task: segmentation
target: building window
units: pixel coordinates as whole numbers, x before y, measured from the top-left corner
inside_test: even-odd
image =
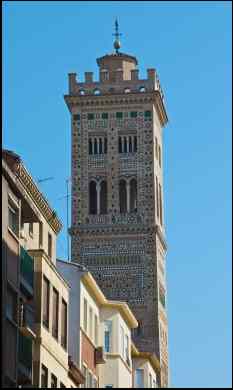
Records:
[[[116,118],[118,119],[122,119],[123,117],[123,112],[116,112]]]
[[[41,370],[41,388],[47,388],[48,386],[48,370],[42,363]]]
[[[7,287],[7,291],[6,308],[6,312],[7,318],[15,322],[17,322],[17,296],[16,292],[14,292],[12,288],[8,285]]]
[[[50,302],[50,284],[48,279],[44,276],[43,279],[43,324],[48,330],[49,328],[49,320]]]
[[[93,153],[93,149],[92,146],[93,148],[92,140],[93,139],[89,139],[89,155],[92,155]]]
[[[111,340],[112,326],[112,322],[110,321],[105,321],[104,324],[104,346],[105,352],[110,352],[111,346]]]
[[[43,247],[43,223],[41,222],[39,222],[39,246],[40,248]]]
[[[103,145],[101,137],[99,140],[99,154],[103,154]]]
[[[88,375],[88,388],[92,388],[93,383],[92,382],[92,374],[89,370]]]
[[[156,175],[156,199],[157,217],[159,220],[159,196],[158,183],[158,179]]]
[[[158,140],[156,136],[155,138],[155,152],[156,158],[158,161]]]
[[[127,213],[127,196],[126,181],[124,180],[120,180],[119,185],[119,191],[120,209],[120,213],[124,214]]]
[[[128,138],[124,137],[124,153],[127,153],[127,139]]]
[[[83,365],[82,370],[83,376],[84,374],[85,381],[83,385],[83,388],[88,388],[87,383],[87,370],[86,366]]]
[[[146,118],[150,118],[151,116],[151,111],[145,111],[144,114],[145,119]]]
[[[109,384],[104,387],[106,388],[113,388],[113,385],[111,384]]]
[[[144,370],[142,369],[136,369],[135,372],[135,388],[144,388]]]
[[[108,119],[108,113],[102,113],[102,119]]]
[[[107,183],[106,181],[102,181],[100,187],[100,214],[107,214]]]
[[[52,330],[52,334],[54,338],[58,339],[58,322],[59,304],[59,295],[58,291],[54,288],[53,289],[53,321]]]
[[[83,321],[84,321],[83,323],[85,332],[87,332],[87,301],[84,297],[84,317]]]
[[[96,378],[94,376],[93,378],[93,388],[98,388],[98,383]]]
[[[93,311],[91,307],[89,307],[89,336],[92,341],[93,335]]]
[[[129,354],[129,339],[128,335],[125,335],[125,359],[128,365],[130,365]]]
[[[158,146],[158,155],[159,165],[161,168],[161,148],[162,147]]]
[[[153,380],[153,388],[156,388],[157,387],[156,382],[156,380]]]
[[[91,181],[89,185],[89,213],[92,215],[96,215],[97,213],[97,190],[96,183],[95,181]]]
[[[53,374],[51,374],[51,388],[57,388],[57,377]]]
[[[98,344],[98,319],[96,314],[95,317],[95,331],[94,340],[96,347]]]
[[[162,227],[163,223],[163,219],[162,214],[163,214],[162,207],[162,189],[160,183],[159,185],[159,200],[160,216],[160,222]]]
[[[132,118],[136,118],[137,116],[137,111],[132,111],[134,112],[130,112],[130,117]]]
[[[94,142],[94,153],[95,155],[98,154],[98,148],[97,144],[97,140],[95,137]]]
[[[94,120],[94,114],[92,113],[88,113],[88,120]]]
[[[137,212],[137,183],[136,179],[132,179],[130,182],[130,212],[133,213]]]
[[[124,357],[125,352],[125,348],[124,344],[125,340],[124,330],[122,326],[121,325],[120,332],[121,348],[121,354],[123,359]]]
[[[107,154],[107,137],[105,137],[104,140],[104,153]]]
[[[60,388],[66,388],[66,387],[61,381],[60,384]]]
[[[149,388],[152,388],[152,376],[153,375],[149,374]]]
[[[48,233],[48,255],[51,259],[52,257],[52,237],[50,233]]]
[[[19,236],[19,211],[18,207],[14,205],[14,204],[9,197],[8,200],[8,226],[17,237]]]
[[[62,299],[62,303],[61,318],[61,344],[62,346],[66,351],[67,347],[67,306],[66,302]]]
[[[33,236],[33,223],[29,223],[29,234],[32,238]]]
[[[138,137],[134,136],[134,151],[136,154],[137,150],[137,138]]]
[[[132,153],[133,152],[132,147],[132,138],[130,135],[129,140],[129,153]]]
[[[118,142],[118,152],[121,153],[122,153],[122,139],[123,138],[119,137]]]

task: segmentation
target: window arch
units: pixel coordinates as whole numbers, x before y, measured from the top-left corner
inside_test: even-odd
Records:
[[[123,214],[127,213],[127,196],[126,181],[122,179],[119,183],[119,193],[120,209],[120,213],[124,213]]]
[[[133,152],[132,145],[132,138],[130,135],[129,140],[129,153],[132,153]]]
[[[140,92],[146,92],[146,90],[145,86],[141,86],[139,89]]]
[[[105,180],[101,182],[100,189],[100,214],[107,214],[107,183]]]
[[[93,147],[92,143],[92,139],[89,139],[89,155],[92,155],[93,153],[93,152],[92,145]]]
[[[130,182],[130,212],[137,212],[137,183],[136,179],[133,178]]]
[[[84,89],[80,89],[79,91],[79,95],[82,95],[80,96],[85,95],[85,90]]]
[[[134,151],[136,154],[137,150],[137,136],[134,136]]]
[[[89,213],[93,215],[97,214],[97,193],[96,182],[92,180],[89,184]]]
[[[104,140],[104,153],[107,154],[107,137],[105,137]]]
[[[94,154],[97,154],[98,153],[97,144],[97,140],[95,137],[94,142]]]
[[[127,139],[128,138],[124,137],[124,153],[127,153]]]
[[[103,145],[101,137],[99,140],[99,154],[102,154],[103,152]]]
[[[119,142],[118,140],[119,144],[119,153],[122,153],[122,139],[123,138],[119,137]]]

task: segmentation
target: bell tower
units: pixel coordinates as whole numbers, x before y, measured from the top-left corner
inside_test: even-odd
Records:
[[[115,299],[127,301],[137,318],[140,325],[133,336],[136,344],[141,350],[154,352],[160,361],[161,366],[160,387],[168,387],[168,355],[167,340],[168,336],[166,302],[166,246],[163,203],[163,128],[168,120],[165,107],[164,97],[157,73],[155,69],[147,69],[147,79],[139,79],[138,60],[133,56],[120,52],[118,25],[116,21],[114,52],[97,59],[99,70],[99,80],[94,82],[92,72],[85,72],[85,82],[79,81],[75,73],[69,73],[69,92],[64,98],[71,114],[72,134],[72,225],[70,229],[72,260],[87,266],[108,299]]]

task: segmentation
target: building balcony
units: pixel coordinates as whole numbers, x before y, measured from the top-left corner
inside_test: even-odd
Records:
[[[141,216],[136,213],[125,213],[127,214],[122,214],[115,216],[112,217],[112,223],[115,224],[137,224],[141,222]]]
[[[19,321],[19,325],[20,331],[24,336],[29,338],[34,339],[36,338],[35,329],[35,313],[33,309],[30,305],[25,303],[21,303],[20,310]]]
[[[102,168],[106,168],[107,166],[107,154],[92,154],[94,155],[89,155],[88,160],[88,167],[89,169]]]
[[[23,247],[21,247],[20,250],[20,282],[21,292],[28,297],[32,298],[34,291],[34,261],[33,259]]]

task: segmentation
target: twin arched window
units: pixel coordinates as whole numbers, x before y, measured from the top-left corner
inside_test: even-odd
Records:
[[[119,153],[136,153],[137,151],[137,137],[135,136],[123,136],[125,137],[120,136],[118,140],[118,147]]]
[[[107,139],[106,137],[103,137],[99,138],[89,138],[89,155],[95,154],[106,154],[107,152]]]
[[[89,184],[89,214],[94,215],[98,215],[107,214],[107,183],[104,179],[100,182],[97,182],[93,179]],[[119,183],[119,197],[120,213],[123,214],[129,213],[133,213],[137,212],[137,182],[135,178],[130,179],[132,180],[121,179]]]
[[[97,182],[93,180],[89,183],[89,213],[93,215],[107,214],[107,182],[104,180],[100,181],[102,182]]]
[[[119,185],[119,195],[120,209],[120,213],[124,214],[129,213],[137,212],[137,182],[134,178],[129,181],[127,181],[124,179],[120,180]]]

